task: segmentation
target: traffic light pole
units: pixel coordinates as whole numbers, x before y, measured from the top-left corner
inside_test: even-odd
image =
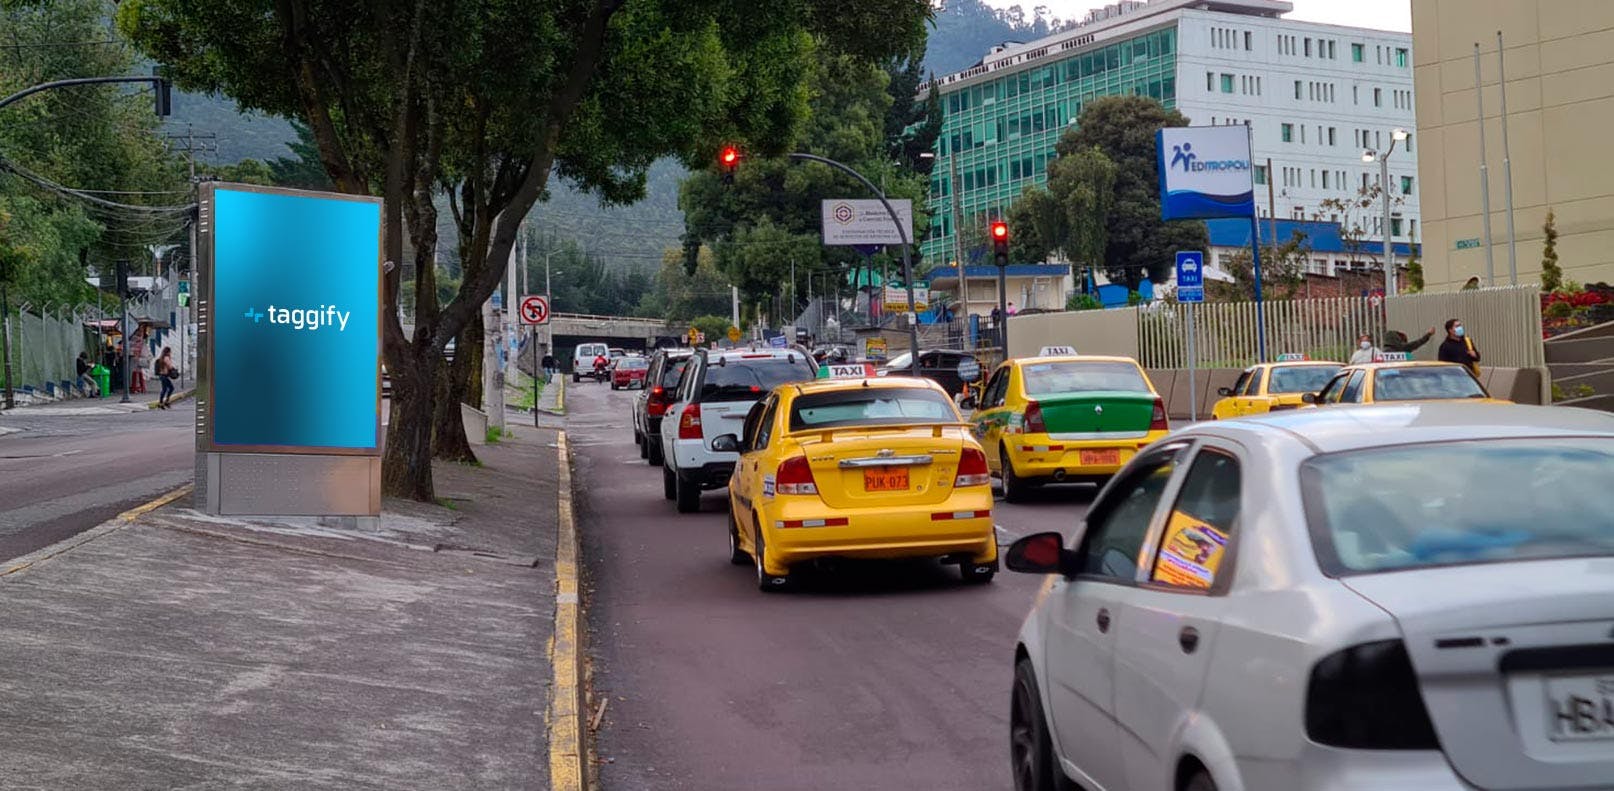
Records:
[[[917,327],[918,321],[915,306],[915,296],[910,255],[910,242],[897,213],[882,191],[856,170],[840,162],[820,156],[800,152],[787,155],[791,160],[817,162],[835,168],[855,178],[868,188],[881,202],[896,227],[901,244],[904,281],[906,285],[907,311],[909,316],[910,366],[914,373],[918,373],[920,352]]]

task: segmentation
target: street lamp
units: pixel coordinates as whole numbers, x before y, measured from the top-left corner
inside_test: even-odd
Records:
[[[1380,154],[1372,149],[1365,150],[1362,156],[1363,161],[1369,163],[1377,161],[1380,165],[1380,183],[1383,206],[1383,256],[1386,282],[1385,289],[1386,297],[1396,295],[1396,285],[1391,232],[1391,207],[1388,162],[1398,142],[1406,140],[1409,136],[1407,131],[1397,127],[1391,132],[1392,141],[1390,147]]]
[[[961,197],[959,191],[958,158],[956,150],[949,158],[950,172],[949,189],[952,220],[953,257],[959,280],[960,298],[963,305],[964,338],[969,339],[970,314],[970,300],[968,280],[962,253],[961,226]],[[921,159],[934,160],[936,155],[929,151],[918,154]],[[962,347],[967,347],[968,343],[963,343]]]

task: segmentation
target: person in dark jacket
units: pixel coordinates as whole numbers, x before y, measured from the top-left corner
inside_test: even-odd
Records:
[[[77,381],[78,385],[87,396],[98,396],[98,386],[90,374],[92,366],[88,359],[87,353],[81,352],[76,361]]]
[[[1468,368],[1474,376],[1479,377],[1478,363],[1481,358],[1471,338],[1467,337],[1465,328],[1458,319],[1449,319],[1445,324],[1447,336],[1439,348],[1438,359],[1443,362],[1452,362],[1461,364]]]
[[[1429,342],[1436,331],[1436,327],[1430,327],[1426,334],[1414,340],[1409,340],[1405,334],[1394,330],[1386,331],[1381,350],[1387,352],[1404,352],[1410,354]]]

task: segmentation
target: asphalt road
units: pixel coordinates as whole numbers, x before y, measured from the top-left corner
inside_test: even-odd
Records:
[[[0,417],[0,560],[18,557],[80,532],[192,480],[194,472],[194,409],[188,399],[169,409],[122,413],[65,415],[33,414],[23,408]]]
[[[567,428],[575,444],[596,698],[608,700],[597,741],[601,787],[607,791],[763,789],[961,789],[1010,789],[1007,725],[1014,637],[1042,579],[1003,571],[989,587],[964,587],[953,566],[872,563],[813,578],[795,592],[769,595],[756,590],[753,570],[728,564],[724,490],[706,493],[701,514],[679,515],[662,495],[660,473],[639,459],[627,417],[632,395],[587,383],[569,386]],[[1013,506],[999,502],[995,512],[1004,545],[1020,534],[1073,527],[1095,492],[1088,486],[1044,489],[1035,503]]]

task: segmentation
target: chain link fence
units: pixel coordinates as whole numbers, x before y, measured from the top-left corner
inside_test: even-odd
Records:
[[[82,323],[83,317],[78,310],[64,309],[59,311],[35,310],[26,307],[10,312],[6,328],[9,334],[9,362],[13,377],[12,388],[20,390],[28,386],[42,391],[60,386],[62,382],[73,383],[77,378],[75,362],[78,354],[92,349],[92,342]],[[3,369],[0,369],[0,381],[3,381]]]

